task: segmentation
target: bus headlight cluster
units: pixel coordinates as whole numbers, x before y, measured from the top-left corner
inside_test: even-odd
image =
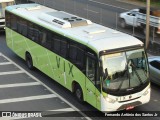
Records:
[[[149,93],[150,93],[151,89],[149,88],[142,94],[145,96]]]
[[[105,98],[107,102],[111,103],[115,103],[117,101],[111,98],[107,97]]]

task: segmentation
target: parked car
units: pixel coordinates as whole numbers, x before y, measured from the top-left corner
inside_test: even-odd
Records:
[[[4,31],[5,25],[5,8],[6,6],[13,5],[14,4],[14,0],[0,0],[0,31]]]
[[[150,71],[150,76],[151,82],[153,82],[159,85],[160,85],[160,56],[152,56],[154,57],[150,57],[148,58]]]
[[[119,17],[120,25],[123,29],[124,28],[127,26],[139,27],[143,29],[143,33],[146,34],[146,8],[137,8],[139,9],[134,9],[126,12],[120,13]],[[158,9],[159,10],[155,9],[151,9],[150,12],[150,29],[151,27],[153,32],[153,29],[155,33],[160,34],[160,10]]]
[[[120,12],[120,17],[119,15],[120,21],[120,25],[123,29],[124,28],[127,26],[132,26],[137,27],[141,25],[137,22],[137,12],[139,12],[139,9],[134,9],[129,11],[121,13]]]

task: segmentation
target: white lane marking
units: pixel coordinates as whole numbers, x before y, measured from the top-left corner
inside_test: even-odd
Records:
[[[91,12],[98,14],[99,12],[88,9],[84,8],[84,10]]]
[[[50,114],[54,115],[53,114],[55,115],[61,113],[66,113],[76,111],[72,108],[66,108],[62,109],[48,110],[41,113],[45,116],[48,115],[52,115]],[[78,112],[77,110],[76,112]]]
[[[0,63],[0,65],[8,65],[13,63],[11,62],[4,62]]]
[[[17,87],[29,86],[40,85],[42,85],[38,82],[31,82],[29,83],[22,83],[10,84],[0,85],[0,88],[4,88]]]
[[[47,110],[47,111],[42,112],[43,115],[50,115],[50,111],[52,114],[54,114],[53,112],[56,111],[55,114],[58,114],[56,112],[62,112],[62,113],[72,112],[72,111],[76,111],[73,108],[64,108],[65,109]],[[6,117],[7,119],[5,119],[5,120],[10,120],[11,118],[12,120],[16,120],[16,119],[24,119],[22,117]],[[31,118],[31,117],[25,117],[26,120],[27,118]],[[3,120],[4,120],[4,117]],[[29,112],[29,111],[28,111]],[[52,111],[53,111],[53,112]],[[37,112],[38,113],[38,112]]]
[[[24,73],[24,71],[23,71],[19,70],[21,71],[16,71],[4,72],[0,72],[0,75],[6,75],[15,74]]]
[[[65,109],[61,109],[49,110],[46,111],[63,111],[61,112],[66,111],[76,111],[72,108],[63,108]]]
[[[9,103],[17,102],[28,101],[34,100],[45,99],[57,97],[55,94],[47,94],[49,95],[44,95],[34,96],[24,97],[18,98],[4,99],[0,100],[0,104]]]
[[[37,81],[38,82],[39,82],[52,93],[54,94],[59,98],[70,106],[76,111],[77,111],[88,120],[92,120],[92,119],[82,112],[81,113],[80,109],[77,108],[64,98],[53,90],[42,82],[38,79],[26,71],[20,66],[7,57],[2,54],[2,56],[6,58],[7,60],[12,62],[13,64],[14,62],[14,66],[15,65],[20,69],[23,71],[33,79]]]
[[[88,0],[91,2],[92,2],[104,5],[117,8],[125,10],[129,10],[128,9],[116,6],[104,3],[93,0]]]

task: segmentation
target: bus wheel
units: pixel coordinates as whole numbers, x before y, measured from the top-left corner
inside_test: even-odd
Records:
[[[27,67],[31,70],[33,70],[34,66],[33,68],[33,63],[31,55],[28,53],[26,53],[26,61]]]
[[[75,92],[75,95],[78,100],[78,101],[82,103],[83,101],[83,93],[81,88],[79,84],[76,84],[74,94]]]

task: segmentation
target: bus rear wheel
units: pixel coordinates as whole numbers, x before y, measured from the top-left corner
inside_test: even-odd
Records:
[[[76,84],[74,93],[79,102],[83,103],[81,102],[85,101],[83,99],[83,93],[81,88],[79,84]]]
[[[26,63],[27,67],[31,70],[33,70],[34,66],[33,68],[33,63],[31,55],[28,53],[26,53]]]

